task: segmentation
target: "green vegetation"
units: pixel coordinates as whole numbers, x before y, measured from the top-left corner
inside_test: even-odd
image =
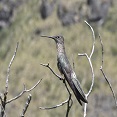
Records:
[[[40,16],[39,11],[40,0],[27,0],[19,7],[15,10],[15,14],[13,18],[13,23],[9,27],[4,29],[0,31],[0,92],[3,93],[5,88],[5,82],[6,74],[9,62],[14,52],[16,44],[19,40],[19,46],[18,50],[17,55],[12,65],[10,74],[9,85],[9,99],[17,95],[23,88],[24,83],[28,89],[35,84],[39,79],[43,78],[43,79],[39,86],[31,92],[32,96],[32,100],[30,105],[26,114],[27,117],[64,117],[66,110],[66,106],[61,107],[57,109],[46,111],[38,109],[41,106],[52,106],[58,104],[67,99],[68,94],[67,93],[63,83],[56,78],[48,69],[40,65],[40,63],[49,63],[55,72],[59,74],[58,70],[56,66],[56,55],[55,42],[42,38],[34,33],[36,29],[43,29],[42,34],[45,35],[53,35],[62,34],[65,38],[66,53],[68,54],[69,59],[72,65],[74,59],[75,65],[75,70],[82,85],[85,92],[89,89],[91,82],[91,73],[89,63],[85,57],[79,57],[77,53],[86,53],[90,54],[91,49],[92,45],[92,33],[88,27],[83,21],[74,25],[66,27],[62,27],[56,15],[56,9],[50,17],[43,21]],[[100,34],[104,44],[104,70],[110,81],[115,91],[117,90],[117,45],[116,47],[117,41],[117,32],[116,34],[117,25],[116,27],[117,16],[115,15],[117,10],[116,3],[117,3],[115,0],[115,5],[111,9],[107,20],[104,26],[100,30]],[[99,111],[99,117],[104,117],[103,113],[107,113],[103,108],[106,102],[114,107],[114,101],[110,90],[100,71],[101,61],[101,47],[100,42],[97,36],[96,41],[95,52],[92,59],[94,69],[95,73],[95,83],[93,91],[89,98],[89,102],[88,106],[89,110],[88,113],[95,113],[95,105],[97,100],[96,96],[99,97],[103,96],[105,100],[107,97],[112,101],[108,101],[103,102],[100,97],[100,110],[102,107],[102,112]],[[27,98],[28,94],[24,94],[26,95],[17,100],[7,105],[6,110],[8,117],[14,117],[19,116],[22,111],[24,105]],[[83,116],[82,108],[77,102],[74,96],[72,96],[74,102],[69,117]],[[111,110],[110,115],[114,117],[115,111]],[[73,2],[77,0],[73,0]],[[109,117],[109,115],[105,116]]]

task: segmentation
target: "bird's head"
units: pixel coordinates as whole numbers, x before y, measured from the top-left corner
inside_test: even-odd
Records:
[[[49,38],[54,39],[56,43],[63,44],[64,44],[64,37],[62,36],[42,36],[40,37],[45,37]]]

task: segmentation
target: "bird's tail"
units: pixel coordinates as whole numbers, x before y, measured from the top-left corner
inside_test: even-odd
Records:
[[[65,78],[70,86],[75,95],[75,96],[80,104],[81,106],[82,104],[81,100],[82,101],[85,103],[89,103],[88,102],[84,93],[82,89],[79,81],[77,80],[75,72],[73,72],[72,74],[71,72],[71,76],[69,73],[69,75],[66,73],[64,74]]]

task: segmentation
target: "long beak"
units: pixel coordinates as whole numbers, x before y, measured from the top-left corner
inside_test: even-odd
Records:
[[[50,36],[41,35],[41,37],[45,37],[50,38],[55,40],[54,37]]]

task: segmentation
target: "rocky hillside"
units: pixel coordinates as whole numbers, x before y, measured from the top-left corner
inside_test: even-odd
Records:
[[[25,84],[28,89],[34,85],[39,79],[43,78],[42,82],[31,92],[32,96],[32,100],[27,111],[26,116],[29,117],[64,117],[66,113],[66,105],[56,109],[52,110],[40,110],[39,107],[44,106],[50,107],[60,103],[64,101],[68,98],[68,94],[65,88],[63,83],[59,80],[46,68],[40,65],[42,63],[46,64],[49,63],[52,68],[56,73],[60,74],[57,68],[56,63],[56,49],[55,42],[42,37],[39,35],[63,35],[65,39],[66,52],[70,61],[71,65],[74,63],[76,73],[86,94],[89,89],[91,82],[92,76],[89,64],[86,58],[78,56],[78,53],[86,53],[89,55],[91,51],[93,41],[92,40],[92,33],[88,26],[84,22],[87,18],[89,6],[85,0],[64,0],[62,3],[58,0],[43,0],[43,5],[41,0],[0,0],[0,93],[3,94],[5,90],[5,85],[8,65],[13,55],[17,42],[19,42],[19,46],[15,60],[14,60],[10,70],[9,85],[8,99],[12,98],[19,94],[23,89],[23,84]],[[113,0],[113,4],[109,7],[108,12],[106,19],[100,26],[98,22],[91,22],[91,24],[94,28],[96,33],[95,50],[91,60],[93,64],[95,79],[94,87],[92,92],[88,99],[88,105],[87,116],[94,117],[116,117],[117,113],[112,93],[100,70],[101,62],[102,62],[101,55],[101,46],[100,41],[98,36],[98,32],[99,32],[103,41],[104,49],[104,71],[108,78],[111,83],[116,95],[117,85],[117,45],[116,47],[117,39],[117,32],[116,34],[117,26],[116,24],[117,20],[116,12],[117,10],[117,2]],[[6,115],[9,117],[15,117],[20,115],[25,104],[29,92],[17,100],[11,103],[6,106]],[[73,105],[69,114],[69,117],[83,116],[83,108],[79,104],[73,94],[72,96]]]

